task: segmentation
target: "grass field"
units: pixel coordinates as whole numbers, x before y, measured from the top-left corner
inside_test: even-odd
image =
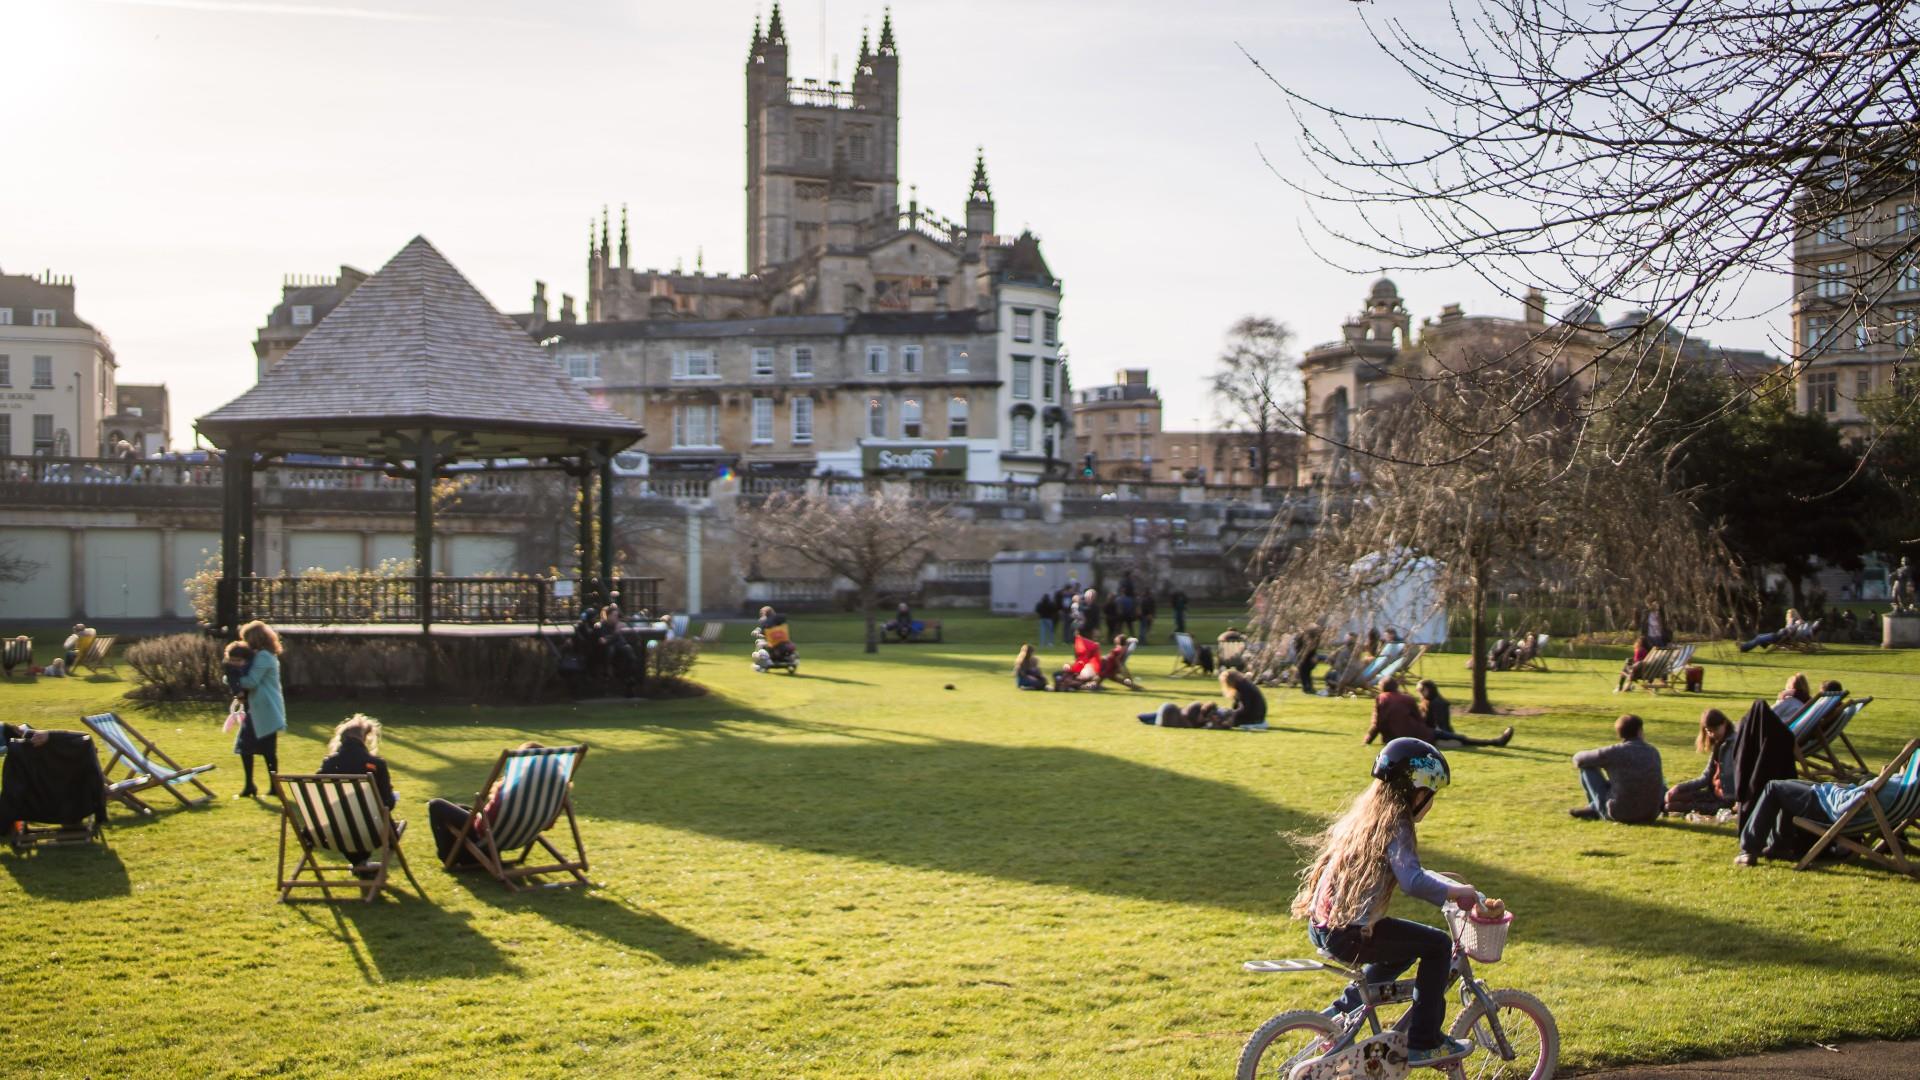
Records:
[[[158,710],[121,703],[126,684],[101,678],[0,684],[7,719],[74,728],[81,712],[118,707],[184,762],[215,761],[220,805],[137,822],[116,808],[108,847],[0,854],[0,980],[18,1022],[0,1074],[69,1076],[518,1076],[1199,1077],[1228,1075],[1243,1036],[1274,1011],[1326,1003],[1331,979],[1243,975],[1241,959],[1312,952],[1284,911],[1299,856],[1283,835],[1313,828],[1365,779],[1367,703],[1273,691],[1273,731],[1255,734],[1146,729],[1132,714],[1210,686],[1166,677],[1172,649],[1143,649],[1134,662],[1150,693],[1023,694],[1010,689],[1009,656],[1027,621],[950,617],[947,642],[860,653],[852,619],[798,620],[802,674],[754,676],[739,640],[715,648],[696,671],[711,693],[695,700],[526,708],[364,706],[383,718],[413,865],[429,896],[330,906],[274,903],[275,809],[230,797],[240,783],[216,705]],[[1507,900],[1518,916],[1506,962],[1483,970],[1493,983],[1535,991],[1559,1017],[1567,1066],[1711,1056],[1848,1036],[1920,1036],[1920,884],[1863,867],[1736,869],[1730,831],[1672,822],[1637,829],[1568,819],[1578,789],[1567,755],[1606,740],[1618,711],[1642,712],[1673,780],[1698,773],[1690,735],[1702,706],[1737,710],[1799,668],[1877,698],[1855,727],[1861,749],[1877,762],[1920,729],[1920,666],[1914,656],[1838,648],[1816,656],[1726,656],[1713,647],[1706,694],[1611,695],[1614,661],[1554,661],[1552,672],[1495,675],[1495,700],[1533,716],[1456,718],[1469,733],[1517,726],[1511,748],[1453,753],[1456,783],[1421,829],[1424,860]],[[434,795],[469,801],[498,750],[528,738],[591,743],[575,792],[598,889],[512,896],[492,880],[437,870],[421,804]],[[297,702],[281,756],[290,772],[317,766],[327,731],[350,707]],[[1460,656],[1434,656],[1424,670],[1463,699]],[[1395,911],[1437,922],[1436,911],[1401,898]]]

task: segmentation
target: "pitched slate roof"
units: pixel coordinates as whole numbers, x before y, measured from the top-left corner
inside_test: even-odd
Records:
[[[263,436],[292,446],[297,432],[394,429],[484,432],[535,432],[586,441],[611,440],[624,446],[644,435],[641,426],[596,403],[564,376],[555,361],[495,307],[423,237],[416,237],[372,277],[356,289],[248,391],[198,420],[197,425],[217,442],[232,434]]]

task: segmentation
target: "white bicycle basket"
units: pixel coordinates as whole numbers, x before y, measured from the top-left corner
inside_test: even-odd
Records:
[[[1484,963],[1498,962],[1501,958],[1513,917],[1512,911],[1505,912],[1498,918],[1490,919],[1482,917],[1449,902],[1442,909],[1463,951],[1474,961]]]

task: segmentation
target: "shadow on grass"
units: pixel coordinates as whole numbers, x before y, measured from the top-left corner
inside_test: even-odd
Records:
[[[357,899],[330,903],[304,900],[293,907],[300,917],[343,943],[367,983],[450,978],[477,978],[517,972],[517,968],[492,940],[472,927],[470,916],[445,910],[429,897],[424,899],[409,892],[403,876],[401,889],[369,905]]]
[[[27,853],[10,852],[0,859],[0,864],[25,893],[39,899],[61,902],[81,902],[131,894],[130,879],[124,863],[112,848],[96,843],[80,846],[46,847]]]
[[[452,875],[478,900],[501,911],[534,913],[550,922],[629,950],[646,953],[674,966],[694,966],[749,958],[757,954],[705,937],[647,909],[603,891],[589,892],[580,887],[514,894],[482,872],[474,870]]]

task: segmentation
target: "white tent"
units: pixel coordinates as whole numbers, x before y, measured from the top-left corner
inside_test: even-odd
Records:
[[[1341,633],[1354,633],[1364,638],[1369,629],[1398,631],[1404,640],[1423,645],[1445,645],[1449,614],[1436,586],[1440,564],[1429,558],[1400,556],[1401,564],[1397,568],[1385,563],[1385,556],[1377,554],[1356,561],[1350,568],[1355,577],[1362,580],[1379,577],[1390,569],[1391,573],[1365,592],[1352,600],[1339,629]]]

